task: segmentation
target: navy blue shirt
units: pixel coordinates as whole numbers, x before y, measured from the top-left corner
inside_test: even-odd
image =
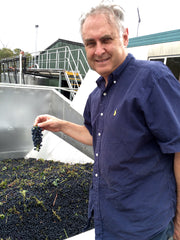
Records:
[[[137,60],[129,53],[124,62],[109,76],[107,88],[103,76],[97,80],[97,87],[90,95],[87,101],[84,113],[85,125],[93,136],[93,144],[95,157],[92,189],[90,190],[89,217],[94,209],[94,215],[96,240],[148,240],[156,234],[164,230],[175,214],[176,206],[176,186],[173,168],[174,152],[180,152],[180,84],[166,66],[161,63],[155,62]]]

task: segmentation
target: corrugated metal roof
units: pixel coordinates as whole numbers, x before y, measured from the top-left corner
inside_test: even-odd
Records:
[[[48,47],[44,50],[46,50],[50,49],[58,43],[65,43],[65,45],[73,45],[81,47],[84,47],[83,43],[76,42],[63,39],[59,39],[57,40]]]
[[[175,30],[164,32],[148,35],[132,38],[129,39],[129,41],[128,48],[133,47],[149,45],[157,44],[162,43],[171,42],[180,41],[180,29],[176,29],[178,30]]]

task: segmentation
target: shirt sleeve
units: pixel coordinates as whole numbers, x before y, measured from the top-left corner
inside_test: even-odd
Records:
[[[180,152],[180,84],[171,72],[166,66],[162,67],[158,69],[153,73],[153,80],[154,84],[151,93],[146,101],[145,106],[145,115],[148,126],[155,137],[163,153],[171,153]]]
[[[85,107],[83,117],[84,115],[84,124],[85,126],[89,131],[92,136],[92,131],[91,118],[90,103],[90,95],[86,103],[86,106]]]

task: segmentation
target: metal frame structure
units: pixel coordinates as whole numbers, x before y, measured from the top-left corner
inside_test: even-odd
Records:
[[[82,49],[72,49],[72,51],[69,46],[67,46],[56,48],[46,50],[42,52],[34,53],[29,57],[23,56],[22,55],[12,58],[4,59],[0,61],[0,71],[3,72],[4,80],[8,79],[10,84],[12,82],[10,78],[14,76],[14,83],[18,83],[22,84],[22,79],[25,85],[24,74],[34,75],[36,76],[50,78],[48,79],[55,78],[59,80],[58,87],[63,87],[62,82],[65,81],[66,83],[64,89],[66,91],[70,91],[70,97],[71,101],[74,97],[76,92],[79,88],[83,80],[87,73],[90,68]]]

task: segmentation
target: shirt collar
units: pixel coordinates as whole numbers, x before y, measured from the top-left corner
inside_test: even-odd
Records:
[[[118,81],[120,75],[123,71],[129,62],[133,59],[134,59],[133,55],[129,53],[123,63],[109,75],[108,79],[108,83],[107,88],[109,88],[112,84],[114,80],[115,78],[117,82],[117,79]],[[96,82],[99,88],[104,89],[105,89],[105,80],[102,76],[98,78]]]

